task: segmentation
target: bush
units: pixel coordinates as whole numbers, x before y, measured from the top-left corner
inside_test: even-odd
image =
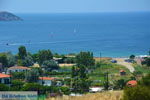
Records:
[[[60,89],[62,93],[63,91],[63,94],[68,95],[71,93],[70,89],[67,87],[61,87]]]
[[[12,80],[11,90],[16,91],[20,91],[24,84],[24,82],[17,80]]]
[[[114,85],[115,83],[114,89],[123,89],[125,87],[126,83],[127,82],[123,79],[121,79],[114,82]]]
[[[16,79],[25,79],[25,72],[13,72],[12,75],[13,77],[11,78]]]
[[[150,100],[150,92],[149,88],[148,88],[144,86],[137,86],[135,87],[126,87],[124,90],[123,100]]]
[[[26,73],[26,81],[28,82],[32,82],[30,83],[34,82],[37,82],[39,77],[39,70],[35,68],[32,69]]]
[[[35,83],[27,83],[23,86],[22,90],[25,91],[37,91],[42,89],[42,85]]]
[[[141,81],[140,80],[140,85],[142,85],[150,87],[150,74],[146,75],[148,76],[143,77]]]
[[[69,64],[77,62],[76,61],[76,59],[72,57],[67,57],[69,58],[65,58],[64,61],[64,62]]]
[[[145,58],[145,59],[142,63],[142,65],[148,65],[146,66],[150,67],[150,58]]]
[[[0,84],[0,91],[8,91],[9,89],[9,87],[8,86],[4,84]]]
[[[46,71],[50,71],[54,70],[59,69],[59,67],[57,63],[53,60],[46,60],[48,61],[44,61],[42,65],[42,69],[43,67]]]

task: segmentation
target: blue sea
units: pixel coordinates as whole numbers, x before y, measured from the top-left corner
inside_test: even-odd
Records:
[[[123,57],[128,56],[132,54],[139,55],[143,55],[147,54],[150,49],[150,12],[141,12],[137,13],[86,13],[62,14],[64,13],[58,14],[15,14],[20,17],[24,20],[22,21],[0,22],[0,52],[10,51],[17,54],[19,45],[25,45],[30,52],[34,53],[42,49],[49,49],[53,52],[63,54],[73,53],[77,53],[81,51],[89,51],[93,52],[94,56],[99,56],[100,52],[102,53],[102,56],[113,57]]]

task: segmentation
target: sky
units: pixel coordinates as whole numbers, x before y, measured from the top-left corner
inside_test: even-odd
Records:
[[[97,12],[137,12],[146,11],[150,11],[150,0],[0,0],[0,11],[7,11],[17,13],[80,13]]]

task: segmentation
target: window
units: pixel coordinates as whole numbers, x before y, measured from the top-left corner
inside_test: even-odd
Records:
[[[4,84],[9,84],[9,79],[4,79]]]
[[[0,84],[2,81],[2,79],[0,79]]]

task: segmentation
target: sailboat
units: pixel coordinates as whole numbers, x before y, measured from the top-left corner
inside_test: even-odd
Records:
[[[75,34],[77,32],[75,28],[74,31]]]

